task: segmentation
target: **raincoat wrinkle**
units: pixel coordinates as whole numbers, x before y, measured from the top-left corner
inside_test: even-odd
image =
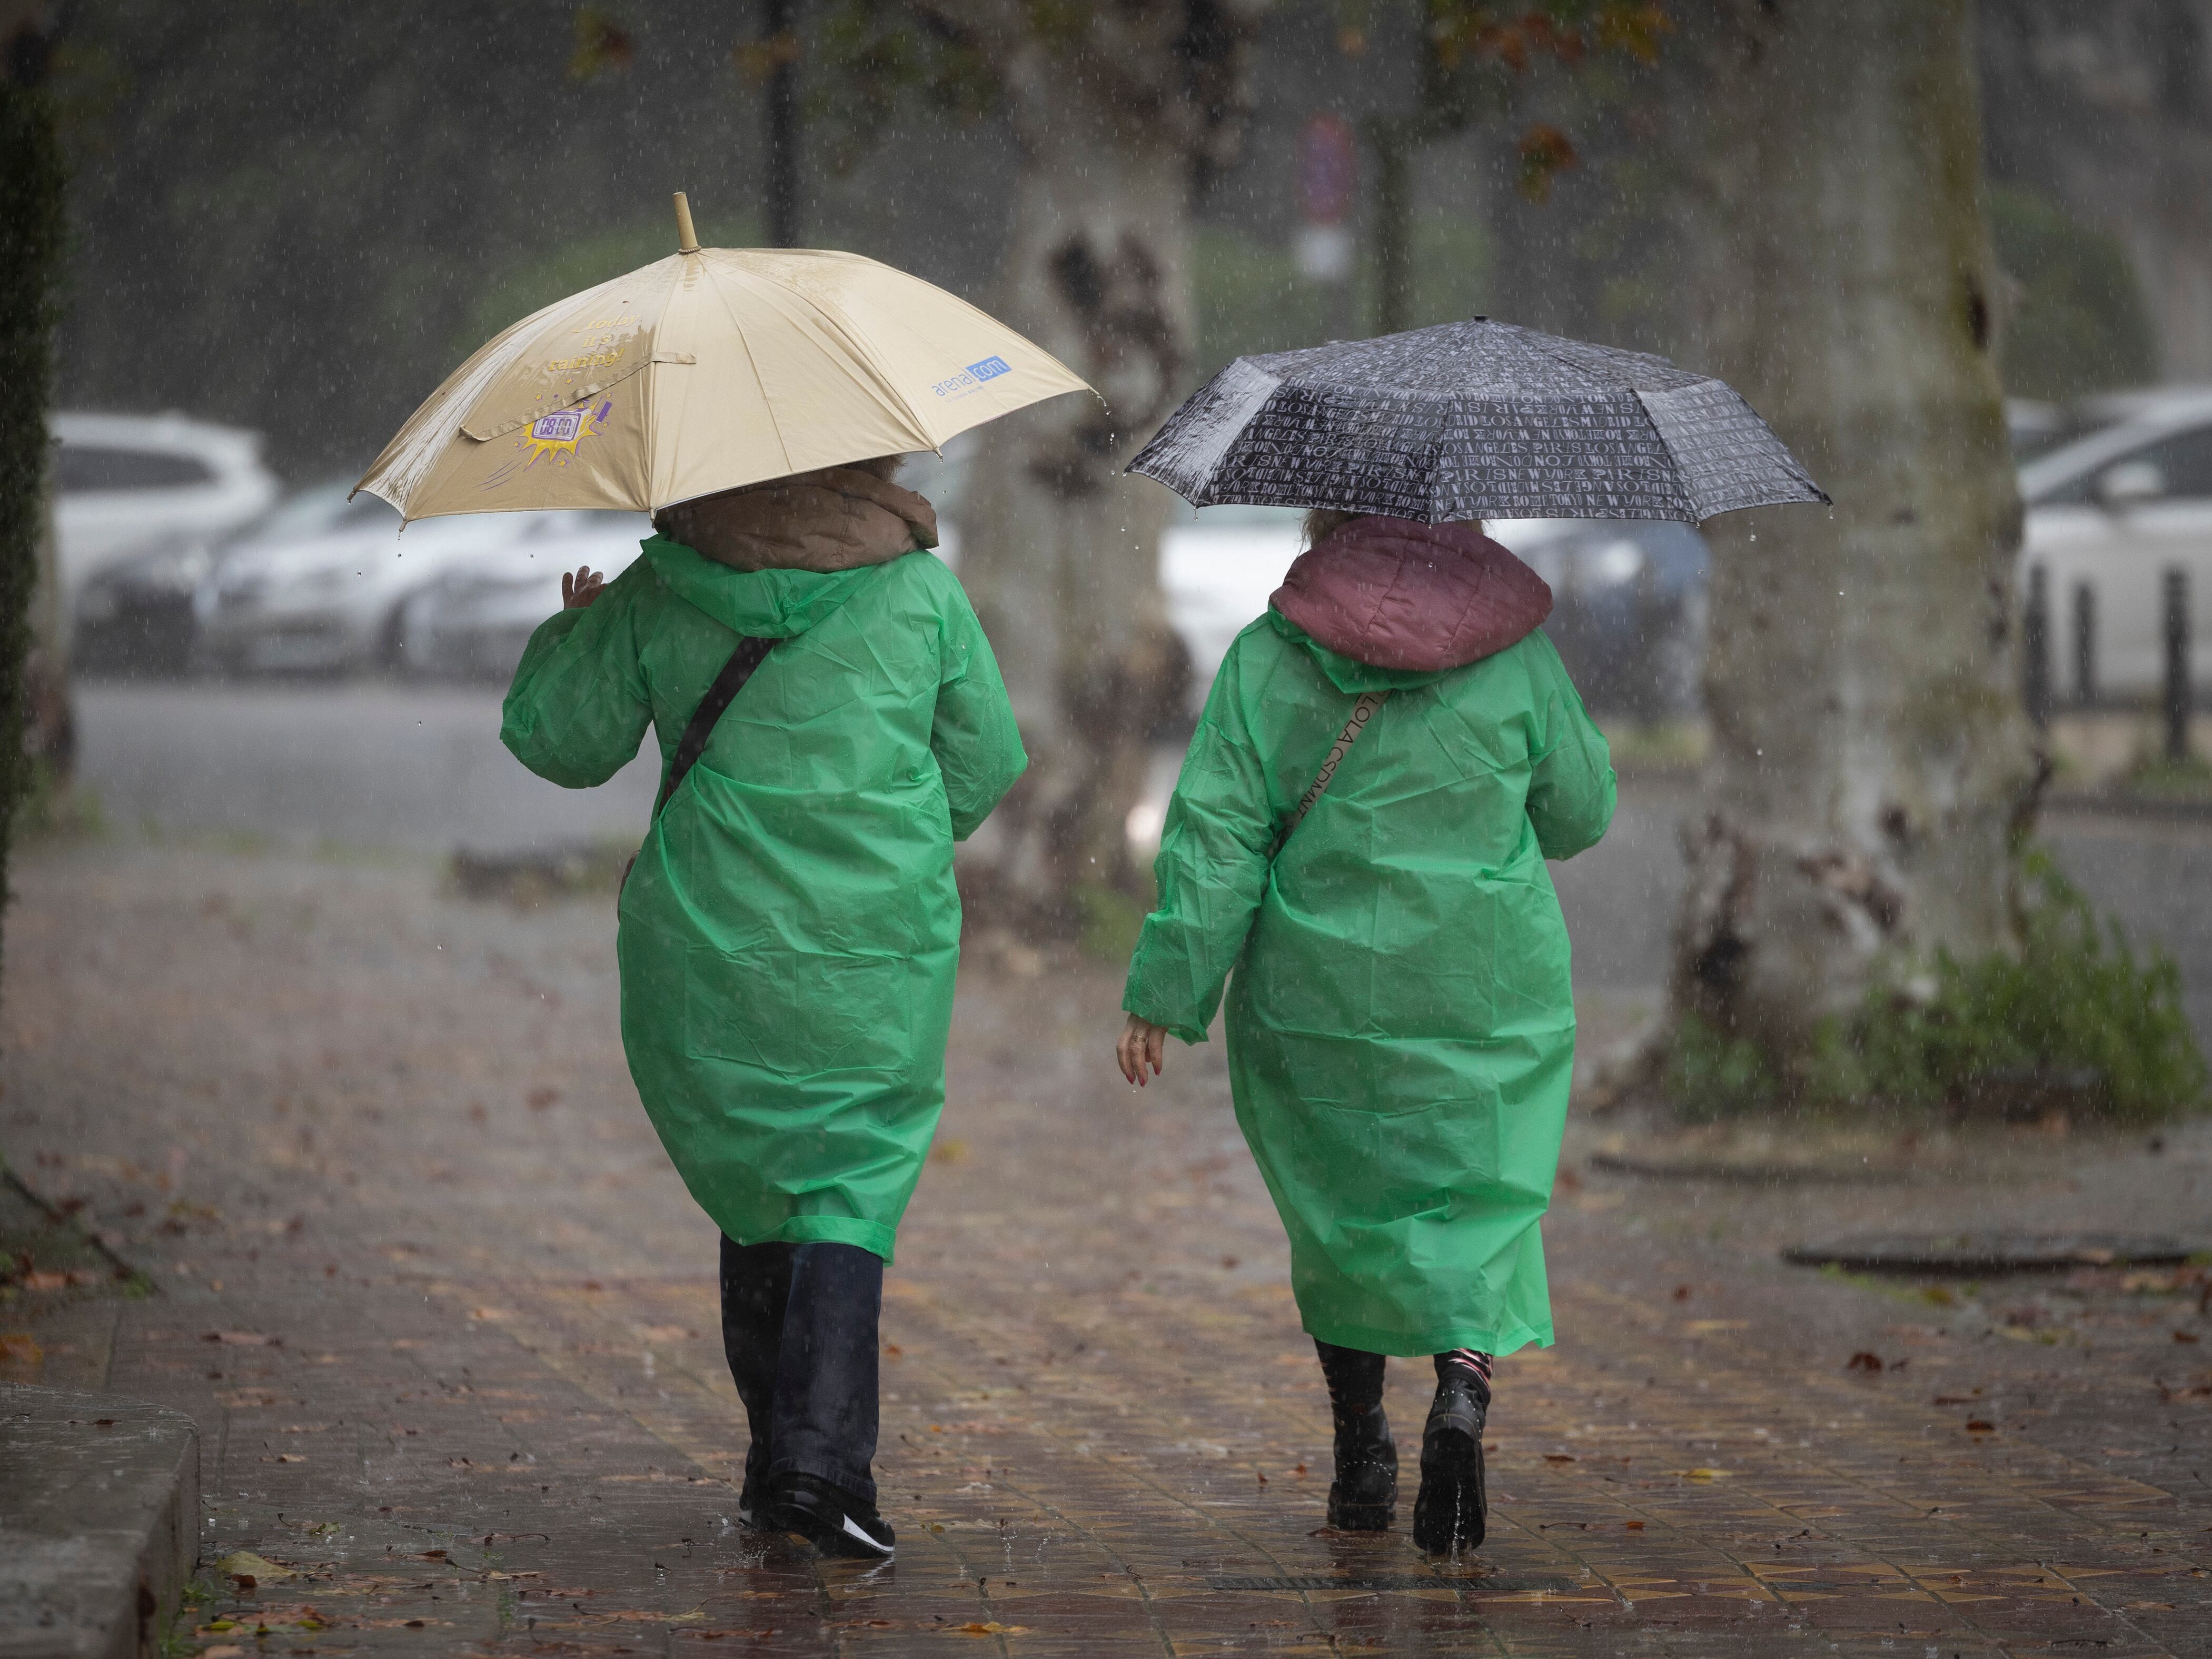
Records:
[[[1236,1114],[1290,1236],[1293,1286],[1306,1331],[1327,1343],[1375,1352],[1419,1356],[1464,1346],[1498,1354],[1553,1339],[1540,1236],[1563,1137],[1575,1033],[1567,933],[1545,860],[1571,857],[1601,837],[1615,805],[1609,754],[1547,638],[1534,630],[1476,660],[1434,670],[1379,668],[1325,646],[1273,608],[1237,636],[1218,672],[1169,809],[1156,867],[1159,906],[1146,921],[1128,975],[1124,1007],[1191,1042],[1202,1042],[1227,989],[1226,1033]],[[1268,854],[1360,691],[1392,690],[1328,789],[1271,863]]]
[[[719,721],[701,758],[651,826],[619,902],[623,1036],[645,1109],[690,1192],[725,1234],[738,1243],[828,1241],[854,1244],[888,1259],[939,1115],[961,920],[951,853],[995,805],[1027,764],[994,658],[957,579],[927,552],[837,571],[730,568],[659,535],[590,607],[558,612],[534,633],[505,702],[502,741],[531,770],[568,787],[602,783],[635,756],[648,726],[658,733],[664,774],[690,714],[742,635],[780,641]]]

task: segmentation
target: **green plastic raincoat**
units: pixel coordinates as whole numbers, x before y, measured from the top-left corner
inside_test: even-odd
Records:
[[[1498,1354],[1553,1338],[1540,1237],[1563,1136],[1575,1034],[1567,934],[1544,860],[1571,856],[1602,836],[1615,803],[1608,754],[1549,641],[1539,631],[1483,659],[1440,672],[1379,669],[1326,648],[1273,609],[1237,636],[1218,672],[1169,810],[1156,868],[1160,906],[1146,921],[1127,979],[1125,1008],[1192,1042],[1203,1041],[1233,966],[1226,1025],[1236,1114],[1290,1235],[1293,1287],[1306,1331],[1328,1342],[1372,1352],[1425,1355],[1465,1346]],[[1267,855],[1362,690],[1393,690],[1273,863]]]
[[[959,584],[927,552],[839,573],[731,569],[658,536],[589,608],[562,611],[534,634],[506,700],[502,740],[533,771],[568,787],[602,783],[635,756],[648,722],[658,732],[664,769],[700,698],[744,634],[781,639],[718,722],[706,751],[650,829],[619,902],[623,1039],[641,1101],[689,1189],[723,1231],[738,1243],[836,1241],[891,1257],[895,1231],[915,1184],[940,1112],[960,925],[951,849],[986,817],[1026,764],[996,661]]]

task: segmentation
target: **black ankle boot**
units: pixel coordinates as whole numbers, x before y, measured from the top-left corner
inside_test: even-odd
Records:
[[[1328,1495],[1327,1521],[1330,1528],[1348,1531],[1385,1531],[1394,1523],[1397,1480],[1397,1455],[1383,1407],[1378,1403],[1368,1408],[1340,1408],[1335,1413],[1334,1474]]]
[[[860,1499],[825,1480],[801,1473],[782,1474],[773,1483],[769,1502],[775,1526],[803,1536],[824,1555],[880,1561],[893,1559],[896,1534],[872,1503]]]
[[[1482,1445],[1489,1392],[1472,1371],[1456,1369],[1438,1386],[1425,1429],[1421,1455],[1421,1480],[1414,1509],[1413,1539],[1419,1547],[1435,1555],[1480,1547],[1486,1533],[1486,1501]]]

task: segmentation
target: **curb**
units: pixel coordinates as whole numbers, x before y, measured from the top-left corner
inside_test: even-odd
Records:
[[[198,1429],[184,1413],[142,1401],[19,1384],[0,1384],[0,1659],[131,1659],[154,1654],[196,1565],[199,1526],[199,1448]]]

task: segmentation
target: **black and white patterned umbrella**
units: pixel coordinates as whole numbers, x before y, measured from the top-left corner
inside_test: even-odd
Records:
[[[1699,520],[1741,507],[1829,500],[1745,400],[1721,380],[1682,371],[1665,360],[1479,319],[1385,337],[1237,359],[1192,397],[1131,463],[1129,470],[1164,483],[1198,507],[1227,502],[1346,509],[1437,523],[1469,519],[1547,517]]]

